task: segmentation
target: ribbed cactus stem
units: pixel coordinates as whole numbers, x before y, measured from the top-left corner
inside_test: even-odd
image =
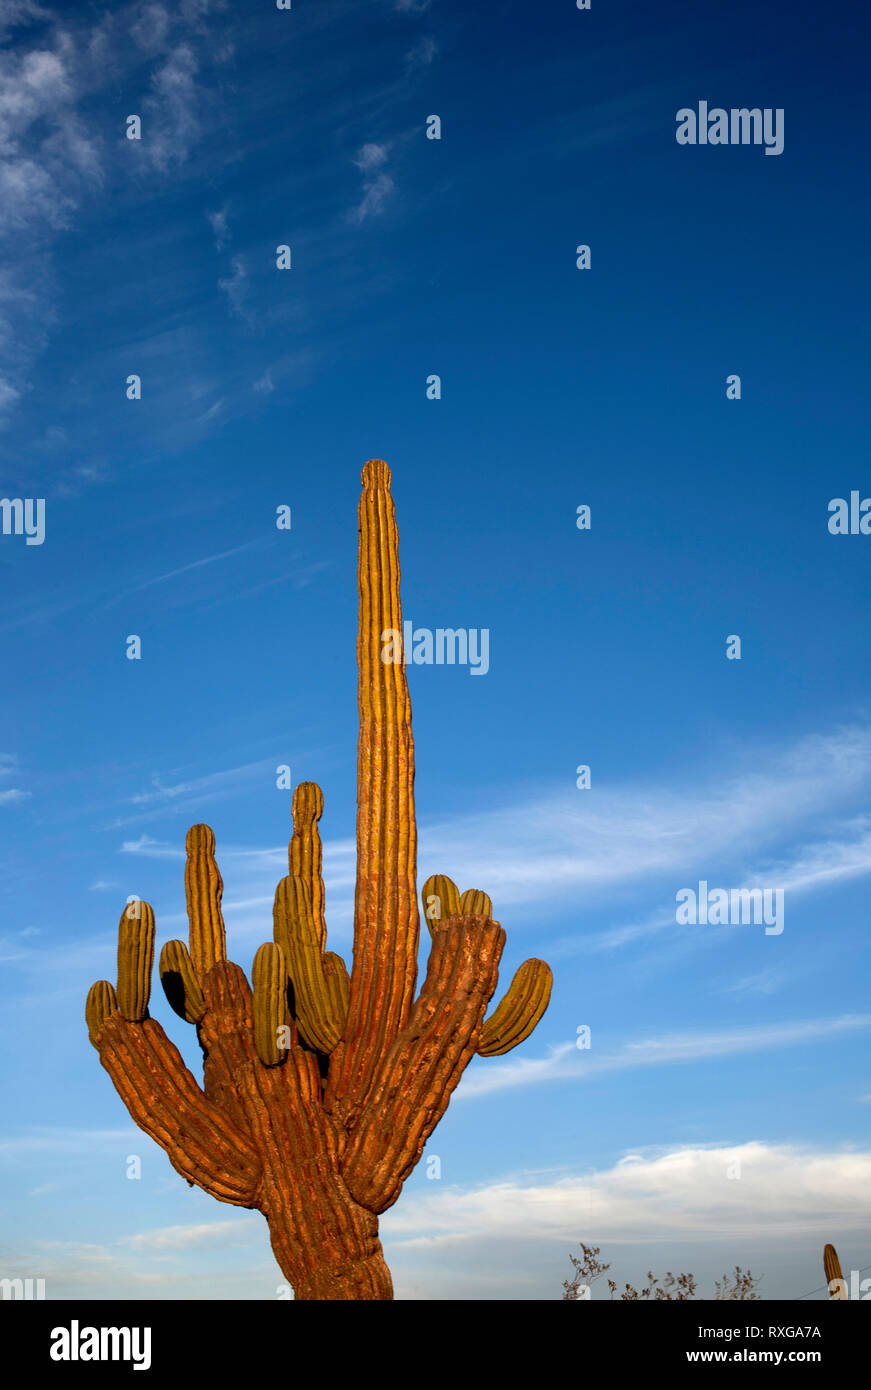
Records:
[[[543,1015],[549,1002],[552,985],[552,973],[549,966],[542,960],[530,958],[518,968],[505,995],[491,1017],[485,1020],[478,1049],[479,1055],[487,1057],[501,1055],[511,1050],[529,1037]]]
[[[831,1299],[846,1300],[848,1296],[846,1282],[843,1278],[840,1262],[835,1247],[827,1243],[824,1248],[824,1269]]]
[[[282,950],[275,942],[262,944],[256,955],[252,967],[254,1045],[260,1060],[267,1066],[276,1066],[285,1060],[286,1050],[280,1030],[287,1029],[287,968]]]
[[[303,879],[309,887],[311,917],[318,934],[320,949],[324,949],[326,938],[324,887],[322,872],[322,848],[318,825],[323,809],[323,795],[319,786],[312,782],[299,783],[294,792],[292,806],[294,827],[288,855],[290,876]]]
[[[358,703],[360,726],[358,746],[357,874],[355,899],[353,964],[346,1031],[330,1079],[331,1096],[347,1114],[363,1103],[370,1089],[378,1062],[407,1021],[414,995],[419,927],[415,882],[417,837],[414,810],[414,761],[410,702],[402,651],[388,635],[402,633],[398,540],[389,468],[384,460],[368,460],[362,472],[363,490],[358,513],[359,526]],[[398,659],[382,661],[382,652]]]
[[[325,952],[323,959],[323,971],[330,1002],[330,1011],[336,1022],[339,1034],[344,1030],[347,1015],[350,993],[350,978],[344,961],[337,953]]]
[[[190,928],[190,956],[200,981],[213,965],[226,958],[225,930],[221,910],[223,882],[215,860],[215,837],[211,827],[200,823],[189,830],[186,840],[187,858],[185,880]]]
[[[478,916],[490,919],[492,915],[492,903],[490,897],[484,891],[471,889],[463,892],[460,897],[459,914],[463,916]]]
[[[421,894],[423,914],[431,935],[434,927],[442,920],[461,914],[459,890],[454,882],[446,875],[432,875],[424,884]]]
[[[187,1022],[197,1025],[202,1019],[206,1010],[205,1000],[185,943],[176,939],[163,944],[159,962],[159,972],[166,997],[174,1011]]]
[[[137,900],[129,903],[122,914],[119,927],[117,967],[117,987],[118,1005],[124,1017],[130,1021],[142,1021],[147,1015],[150,995],[155,937],[154,912],[148,903]]]
[[[327,1054],[332,1052],[340,1038],[346,1014],[338,1011],[339,996],[334,982],[327,978],[324,954],[320,945],[320,934],[313,920],[309,885],[304,879],[287,876],[278,885],[274,905],[274,937],[284,954],[294,997],[294,1010],[296,1022],[302,1036],[309,1046]],[[332,976],[335,971],[335,965],[329,967]]]
[[[86,1000],[86,1020],[90,1042],[96,1047],[98,1046],[98,1036],[101,1026],[111,1013],[118,1009],[116,991],[110,982],[102,980],[92,985]]]

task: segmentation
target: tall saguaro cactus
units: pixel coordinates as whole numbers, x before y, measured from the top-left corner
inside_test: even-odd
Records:
[[[378,1216],[396,1201],[473,1054],[501,1055],[529,1037],[548,1004],[552,974],[543,960],[526,960],[489,1020],[483,1017],[495,989],[505,936],[483,891],[459,891],[450,879],[436,874],[423,887],[424,914],[432,938],[425,981],[415,998],[419,921],[416,899],[416,836],[411,708],[403,663],[382,661],[382,633],[401,630],[397,533],[387,464],[372,459],[364,466],[359,514],[358,852],[352,972],[327,947],[318,823],[324,804],[319,786],[303,782],[294,793],[288,876],[279,883],[275,897],[273,938],[256,952],[250,985],[241,968],[227,959],[214,834],[205,824],[188,831],[186,876],[190,942],[166,942],[158,969],[169,1003],[197,1032],[204,1056],[202,1088],[148,1009],[155,936],[154,914],[147,902],[131,902],[119,927],[117,986],[99,980],[88,994],[86,1017],[91,1041],[134,1121],[164,1149],[177,1172],[221,1201],[262,1211],[268,1221],[273,1251],[298,1300],[391,1299],[393,1289],[378,1237]]]

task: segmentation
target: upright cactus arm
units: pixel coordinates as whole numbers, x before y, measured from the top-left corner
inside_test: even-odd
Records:
[[[847,1284],[843,1277],[841,1266],[835,1247],[827,1243],[824,1248],[824,1270],[831,1299],[842,1301],[848,1299]]]
[[[226,939],[221,907],[223,883],[215,858],[215,838],[211,827],[199,823],[189,830],[186,839],[187,856],[185,881],[189,923],[190,957],[202,985],[202,976],[217,962],[226,959]]]
[[[340,1039],[346,1016],[346,1000],[333,985],[338,976],[337,958],[330,952],[330,964],[322,948],[320,933],[313,916],[309,886],[305,879],[287,876],[278,884],[274,904],[274,937],[285,956],[294,997],[294,1011],[297,1025],[307,1045],[329,1056]]]
[[[376,1069],[409,1019],[416,983],[419,921],[416,898],[416,826],[414,814],[414,762],[410,701],[400,641],[391,654],[385,633],[402,633],[397,528],[390,489],[391,473],[384,460],[368,460],[362,472],[363,490],[359,510],[358,706],[359,710],[357,843],[358,847],[353,956],[348,1017],[342,1040],[332,1055],[327,1095],[329,1107],[350,1121],[371,1090]],[[395,660],[382,661],[384,649]]]
[[[322,872],[322,847],[318,826],[323,810],[323,792],[315,782],[302,782],[294,790],[292,802],[293,831],[288,854],[290,876],[300,879],[308,886],[311,922],[317,936],[320,949],[324,951],[326,942],[325,893]]]
[[[485,917],[448,917],[431,924],[432,942],[425,981],[405,1028],[395,1040],[377,1075],[376,1082],[352,1133],[342,1166],[342,1175],[354,1199],[370,1210],[380,1213],[397,1201],[403,1183],[420,1158],[427,1139],[446,1110],[452,1094],[477,1047],[484,1011],[495,988],[505,935],[501,926]]]

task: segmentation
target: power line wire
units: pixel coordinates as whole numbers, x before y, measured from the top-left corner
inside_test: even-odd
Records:
[[[800,1296],[793,1301],[800,1301],[811,1296],[816,1293],[828,1289],[828,1284],[826,1284],[805,1294]],[[871,1270],[871,1264],[856,1272],[860,1275],[868,1270]]]

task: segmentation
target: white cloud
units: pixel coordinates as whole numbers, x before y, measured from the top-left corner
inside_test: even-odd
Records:
[[[215,238],[216,248],[219,252],[224,249],[229,239],[228,220],[228,209],[225,207],[207,215]]]
[[[227,793],[242,785],[261,778],[266,781],[267,777],[274,776],[275,764],[274,759],[263,759],[250,763],[170,784],[163,783],[157,773],[152,776],[152,790],[135,794],[128,799],[135,805],[147,805],[156,804],[161,807],[174,802],[186,806]],[[142,835],[140,843],[148,842],[148,836]]]
[[[145,103],[145,116],[142,143],[143,151],[154,166],[162,172],[185,162],[201,133],[198,105],[201,94],[196,78],[200,66],[190,43],[181,42],[174,47],[152,77],[153,96]],[[144,129],[147,121],[150,129]]]
[[[82,204],[102,183],[112,149],[123,144],[123,165],[129,170],[142,162],[162,172],[185,162],[201,133],[201,110],[209,96],[197,79],[201,62],[193,44],[212,57],[217,40],[203,21],[223,4],[189,0],[172,14],[160,3],[127,6],[94,22],[59,7],[51,11],[27,0],[0,0],[0,37],[19,25],[40,24],[30,34],[16,34],[17,44],[0,54],[0,237],[14,237],[0,281],[0,412],[15,406],[25,385],[27,367],[41,350],[54,315],[50,243],[56,234],[72,226]],[[111,105],[133,69],[141,68],[144,59],[154,69],[142,105],[132,108],[144,117],[141,143],[123,140],[122,113],[115,131],[91,115],[93,97],[109,86]],[[133,86],[141,91],[141,74],[137,72]]]
[[[595,792],[545,796],[494,811],[432,824],[421,829],[421,876],[444,871],[464,887],[498,885],[498,908],[502,903],[555,902],[581,892],[590,895],[671,877],[675,889],[691,881],[692,872],[714,884],[727,872],[740,874],[730,887],[763,870],[767,881],[796,891],[871,870],[871,828],[863,818],[838,821],[836,813],[871,783],[871,729],[851,728],[826,737],[806,738],[784,752],[759,754],[754,767],[702,782],[697,773],[679,785],[598,786]],[[839,836],[819,840],[819,823],[825,815],[836,819]],[[783,841],[803,836],[806,844],[783,855]],[[620,932],[640,934],[659,924],[655,921]]]
[[[186,856],[184,848],[160,842],[143,833],[138,840],[122,842],[120,853],[139,855],[147,858],[164,859],[184,859]]]
[[[871,1152],[822,1152],[756,1141],[742,1144],[689,1147],[624,1157],[610,1169],[546,1182],[504,1181],[465,1191],[446,1186],[423,1196],[411,1192],[382,1218],[385,1233],[396,1246],[460,1244],[470,1247],[493,1238],[529,1241],[557,1238],[576,1244],[637,1242],[688,1236],[732,1243],[769,1231],[783,1241],[818,1240],[834,1228],[871,1227]]]
[[[15,27],[40,21],[50,17],[50,11],[32,0],[0,0],[0,38]]]
[[[254,1225],[247,1219],[217,1221],[195,1225],[179,1225],[157,1229],[127,1237],[121,1243],[135,1250],[182,1250],[204,1248],[219,1249],[234,1245],[247,1245],[255,1241],[259,1233]]]
[[[582,1081],[615,1071],[690,1063],[714,1058],[802,1045],[815,1040],[821,1041],[871,1029],[870,1015],[842,1015],[834,1018],[804,1020],[682,1034],[674,1033],[627,1043],[611,1052],[600,1055],[596,1051],[578,1049],[576,1040],[554,1046],[545,1058],[521,1058],[505,1062],[475,1063],[465,1076],[456,1094],[461,1099],[548,1081]]]
[[[226,295],[233,313],[243,319],[247,317],[245,306],[249,285],[249,276],[243,260],[238,256],[234,256],[231,262],[232,275],[218,279],[218,287]]]
[[[169,13],[162,3],[146,4],[130,28],[130,32],[134,39],[146,52],[153,53],[163,49],[167,41],[171,21]]]
[[[107,1144],[128,1143],[142,1133],[132,1124],[120,1129],[80,1129],[61,1127],[39,1127],[20,1135],[0,1139],[0,1152],[7,1155],[44,1153],[53,1154],[83,1154],[104,1150]]]
[[[375,143],[366,143],[359,150],[354,162],[363,174],[363,197],[350,214],[351,220],[359,224],[368,217],[379,213],[395,187],[394,180],[383,167],[388,157],[388,147]]]
[[[387,160],[388,150],[386,146],[375,143],[366,143],[361,148],[354,160],[357,167],[366,172],[380,167]]]
[[[424,36],[415,43],[405,56],[405,63],[408,70],[429,66],[434,60],[438,52],[438,45],[432,37]]]

